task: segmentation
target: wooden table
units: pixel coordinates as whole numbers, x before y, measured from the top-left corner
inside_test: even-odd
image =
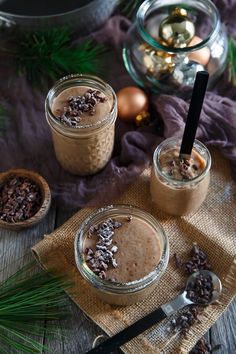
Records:
[[[1,251],[0,262],[0,269],[4,269],[0,274],[2,280],[7,277],[32,259],[30,248],[40,240],[44,234],[52,232],[55,228],[59,226],[73,214],[71,213],[59,210],[55,208],[52,208],[47,216],[38,226],[18,233],[0,229],[0,247]],[[84,315],[82,311],[68,298],[68,303],[71,309],[71,318],[64,323],[58,323],[58,333],[60,334],[66,326],[69,330],[66,338],[60,336],[54,341],[48,341],[47,337],[41,338],[42,342],[44,342],[54,354],[82,354],[91,348],[94,340],[98,335],[103,334],[102,330]],[[213,347],[218,344],[221,344],[221,348],[215,353],[220,354],[236,354],[236,300],[235,300],[206,335]],[[120,350],[116,353],[122,353]]]

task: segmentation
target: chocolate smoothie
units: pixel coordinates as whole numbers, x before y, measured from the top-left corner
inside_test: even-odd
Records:
[[[136,217],[128,217],[121,216],[114,219],[108,219],[101,223],[91,228],[84,242],[84,248],[85,258],[89,267],[101,278],[116,282],[126,283],[141,279],[146,276],[156,268],[160,260],[162,252],[162,248],[159,236],[156,231],[146,222]]]
[[[133,206],[125,205],[103,207],[87,218],[81,226],[75,239],[75,258],[78,269],[85,280],[90,290],[103,301],[113,304],[120,305],[127,305],[141,301],[147,297],[154,289],[157,285],[167,266],[169,257],[169,245],[167,236],[162,227],[154,217],[145,211]]]
[[[150,189],[153,202],[157,205],[159,209],[173,215],[184,215],[196,212],[205,199],[207,194],[210,180],[210,175],[209,171],[211,163],[211,160],[209,152],[203,144],[197,141],[196,140],[190,159],[179,157],[180,146],[180,142],[170,138],[163,142],[156,150],[154,154],[150,185]]]
[[[87,86],[76,86],[68,88],[63,91],[53,100],[52,105],[52,112],[59,122],[67,126],[74,128],[78,128],[88,126],[95,125],[102,121],[112,110],[112,102],[101,92],[97,90]]]
[[[117,113],[115,95],[112,89],[102,81],[94,77],[72,76],[61,80],[49,92],[46,102],[46,117],[52,132],[55,153],[58,160],[62,167],[69,172],[83,176],[93,174],[99,171],[106,165],[110,158],[112,153],[114,142],[114,125]]]

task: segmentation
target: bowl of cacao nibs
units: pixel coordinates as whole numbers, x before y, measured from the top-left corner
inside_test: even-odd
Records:
[[[45,179],[37,173],[33,171],[24,169],[13,169],[2,173],[0,173],[0,227],[17,231],[34,225],[41,221],[46,215],[49,210],[51,203],[51,193],[48,185]]]

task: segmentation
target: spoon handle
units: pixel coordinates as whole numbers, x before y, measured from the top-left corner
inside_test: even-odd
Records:
[[[110,353],[124,344],[140,334],[146,330],[162,320],[167,317],[166,313],[161,309],[163,308],[158,308],[151,313],[137,321],[131,325],[99,345],[86,353],[91,354],[99,353],[106,354]]]
[[[110,353],[132,339],[140,334],[149,328],[163,320],[165,318],[171,315],[177,311],[188,305],[194,304],[193,302],[186,298],[186,291],[185,291],[179,295],[171,301],[163,305],[149,314],[144,317],[140,319],[112,337],[111,337],[93,349],[87,352],[86,354],[92,354],[99,353],[106,354]]]

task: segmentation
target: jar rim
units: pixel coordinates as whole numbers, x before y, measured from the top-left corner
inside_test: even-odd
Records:
[[[83,74],[70,74],[63,77],[56,81],[56,82],[51,88],[48,92],[45,101],[45,112],[47,112],[50,118],[53,123],[56,130],[62,129],[69,134],[77,133],[86,134],[99,128],[103,126],[113,118],[117,109],[117,100],[115,92],[111,86],[103,80],[97,76],[93,75]],[[55,117],[52,111],[51,106],[51,101],[55,93],[61,88],[63,84],[69,83],[70,81],[76,85],[76,83],[80,82],[85,85],[91,83],[98,84],[102,86],[104,91],[106,89],[111,93],[112,97],[112,106],[110,111],[105,117],[94,124],[89,124],[81,126],[75,128],[64,125],[57,119]],[[46,117],[49,125],[51,125],[46,114]],[[68,88],[74,85],[73,85],[66,87]]]
[[[162,141],[156,148],[153,155],[153,164],[155,171],[157,171],[161,177],[162,177],[170,183],[175,184],[179,186],[183,186],[190,185],[193,183],[196,183],[202,180],[204,177],[209,171],[211,167],[211,156],[209,151],[205,145],[201,142],[195,138],[193,147],[194,148],[198,151],[197,147],[198,148],[204,149],[204,153],[205,152],[207,157],[206,160],[206,165],[203,171],[197,176],[189,180],[179,180],[165,174],[163,172],[158,163],[160,154],[162,149],[164,145],[170,142],[176,142],[180,147],[181,143],[181,138],[175,137],[171,137]]]
[[[75,259],[77,268],[85,279],[96,288],[98,288],[104,292],[107,292],[115,294],[121,294],[134,293],[145,288],[162,275],[168,265],[169,255],[169,240],[162,226],[157,219],[148,212],[132,205],[120,204],[115,205],[110,205],[98,209],[87,217],[82,224],[76,235],[74,245]],[[158,231],[158,234],[162,240],[162,254],[160,260],[155,269],[145,276],[144,277],[127,283],[115,282],[104,279],[102,279],[89,268],[84,258],[82,250],[83,248],[83,238],[87,232],[92,223],[98,222],[107,217],[112,217],[112,214],[117,215],[134,215],[142,218]]]
[[[206,3],[211,9],[214,16],[214,22],[215,26],[205,39],[191,47],[177,48],[172,47],[163,45],[156,40],[146,31],[145,26],[145,19],[147,14],[150,7],[154,2],[156,0],[145,0],[140,6],[136,15],[137,24],[138,30],[143,40],[156,49],[160,49],[167,52],[174,53],[186,53],[195,51],[200,49],[209,43],[210,41],[213,42],[220,30],[220,17],[219,12],[217,8],[213,2],[209,0],[201,0],[202,3]],[[199,5],[199,2],[195,1],[195,5]],[[178,0],[176,0],[176,6],[178,4]],[[174,6],[175,4],[171,3],[171,6]]]

